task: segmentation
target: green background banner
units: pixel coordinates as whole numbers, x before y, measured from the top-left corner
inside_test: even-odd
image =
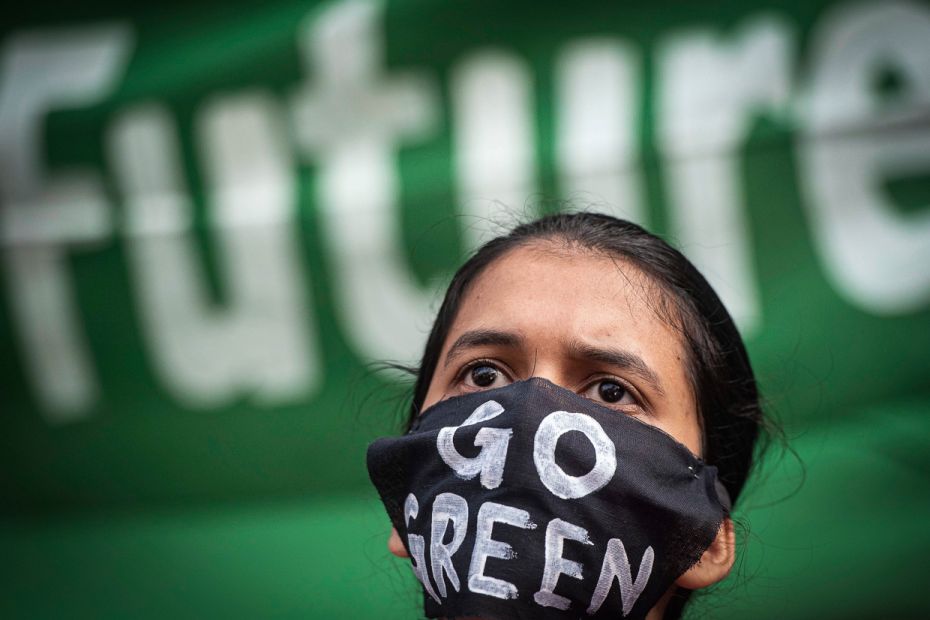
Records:
[[[543,213],[572,208],[603,210],[639,221],[683,249],[714,283],[744,333],[770,412],[785,428],[791,449],[772,449],[740,503],[743,551],[733,577],[693,605],[694,617],[926,617],[930,609],[922,590],[930,564],[930,380],[930,2],[586,3],[583,8],[554,2],[356,2],[287,2],[144,6],[101,3],[63,9],[34,3],[4,21],[0,53],[0,378],[0,484],[3,617],[155,617],[176,616],[415,617],[420,606],[411,572],[386,553],[388,523],[364,472],[364,448],[374,437],[399,430],[407,382],[373,363],[417,360],[446,279],[472,248],[501,227]]]

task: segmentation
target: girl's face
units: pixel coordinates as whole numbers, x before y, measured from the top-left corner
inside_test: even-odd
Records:
[[[539,377],[662,429],[700,457],[702,441],[695,400],[686,377],[686,356],[678,334],[654,309],[663,292],[634,266],[584,250],[568,249],[543,241],[513,250],[490,265],[472,285],[449,332],[424,401],[424,409],[453,396],[495,388],[532,377]]]
[[[515,381],[540,377],[667,432],[697,455],[701,457],[702,435],[695,399],[686,376],[686,356],[679,334],[655,310],[664,293],[638,269],[626,263],[583,250],[568,249],[543,241],[513,250],[491,264],[472,285],[447,336],[424,401],[424,409],[452,396],[504,386]],[[677,586],[696,590],[718,582],[726,576],[735,562],[735,537],[731,519],[726,518],[715,539],[699,561],[676,581]],[[393,530],[387,547],[398,557],[409,557],[397,531]],[[661,618],[675,588],[670,588],[647,618]]]

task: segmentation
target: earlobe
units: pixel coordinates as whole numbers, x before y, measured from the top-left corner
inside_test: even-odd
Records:
[[[388,550],[394,555],[400,558],[408,558],[410,557],[396,529],[392,527],[391,533],[388,542]]]
[[[676,581],[676,585],[684,588],[693,590],[708,587],[724,579],[729,573],[735,562],[735,529],[731,519],[726,517],[720,527],[716,537],[697,563],[686,572]]]

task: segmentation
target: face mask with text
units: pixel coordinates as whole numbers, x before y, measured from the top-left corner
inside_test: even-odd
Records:
[[[405,436],[379,439],[368,448],[368,471],[390,517],[409,552],[414,573],[423,586],[425,614],[429,618],[472,615],[498,619],[643,618],[679,576],[692,566],[714,539],[730,505],[716,477],[716,467],[707,465],[664,431],[600,405],[542,379],[535,378],[505,387],[444,400],[424,412]]]

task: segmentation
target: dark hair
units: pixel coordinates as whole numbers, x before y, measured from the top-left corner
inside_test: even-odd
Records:
[[[477,277],[492,263],[514,249],[540,241],[549,241],[595,252],[627,262],[642,271],[666,294],[655,304],[664,319],[681,333],[687,356],[687,376],[695,397],[702,431],[704,460],[718,468],[718,477],[735,503],[745,483],[753,460],[755,446],[764,418],[754,375],[742,340],[732,319],[707,281],[683,255],[663,240],[633,223],[602,214],[584,212],[552,215],[516,227],[508,234],[495,238],[480,248],[454,275],[430,333],[417,374],[408,425],[419,415],[447,336],[459,310],[462,300]]]

